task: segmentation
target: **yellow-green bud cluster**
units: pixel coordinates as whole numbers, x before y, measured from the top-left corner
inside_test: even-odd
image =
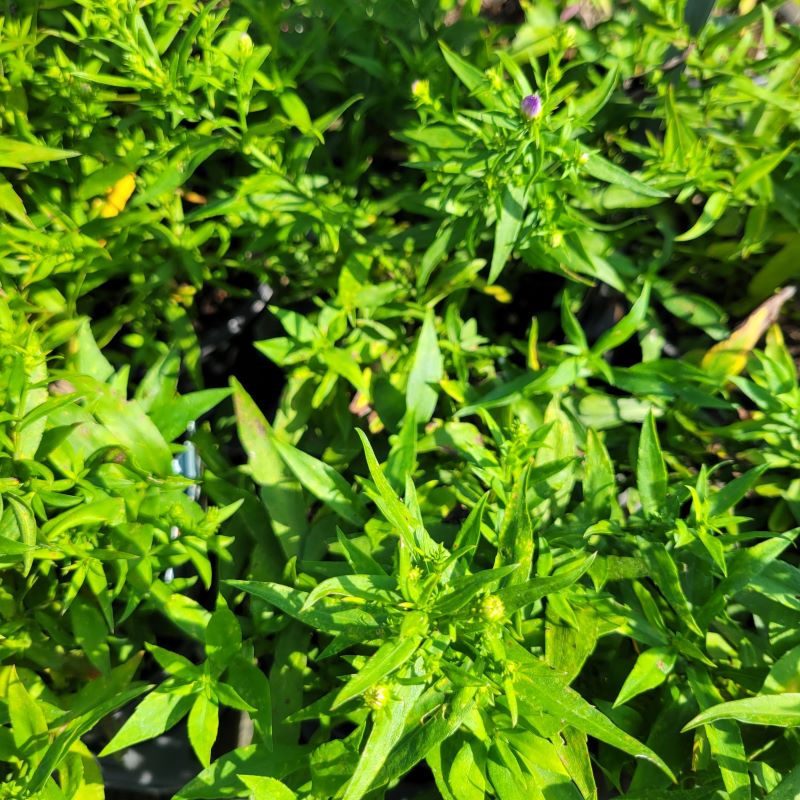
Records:
[[[484,597],[480,604],[480,613],[484,620],[491,622],[496,622],[502,620],[505,615],[505,607],[502,601],[498,596],[490,594]]]
[[[390,696],[388,687],[382,684],[376,684],[368,689],[364,694],[364,700],[366,705],[373,710],[377,711],[385,707],[389,701]]]

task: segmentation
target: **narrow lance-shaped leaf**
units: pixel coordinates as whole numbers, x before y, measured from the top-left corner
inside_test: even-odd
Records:
[[[676,654],[671,648],[662,647],[647,649],[639,655],[634,666],[625,681],[614,704],[614,708],[624,704],[639,694],[661,685],[667,678],[674,666],[676,659]]]
[[[187,726],[190,743],[201,764],[207,768],[210,764],[211,749],[217,737],[219,722],[219,713],[217,704],[207,697],[205,693],[199,693],[189,713]]]
[[[239,436],[248,457],[248,468],[253,478],[262,488],[262,497],[268,509],[274,532],[287,558],[299,553],[301,536],[307,527],[307,511],[301,487],[281,458],[271,438],[269,425],[259,409],[238,381],[232,380],[234,405]]]
[[[649,305],[650,285],[646,283],[641,294],[632,307],[629,313],[620,320],[611,328],[603,333],[592,348],[592,354],[600,355],[621,345],[634,335],[644,320]]]
[[[431,552],[437,547],[426,531],[414,525],[408,510],[391,487],[383,473],[366,435],[362,430],[356,429],[361,440],[371,478],[378,492],[376,502],[385,518],[396,528],[398,534],[406,545],[413,550],[419,548],[425,553]]]
[[[735,720],[751,724],[791,727],[800,726],[800,693],[787,693],[778,695],[764,695],[722,703],[708,708],[695,717],[684,729],[688,730],[704,724],[708,724],[721,720]]]
[[[527,606],[548,595],[562,590],[570,586],[588,571],[594,561],[596,554],[592,554],[581,564],[573,569],[547,577],[534,578],[522,584],[509,586],[496,593],[498,597],[502,602],[508,615]]]
[[[672,772],[659,756],[648,747],[620,729],[596,708],[583,699],[578,693],[563,684],[557,672],[541,662],[515,641],[507,637],[505,643],[508,658],[520,665],[514,673],[514,684],[521,710],[526,706],[531,714],[543,711],[593,737],[636,757],[651,761],[674,780]]]
[[[720,191],[712,194],[708,199],[701,215],[692,227],[682,234],[675,237],[675,241],[689,241],[698,238],[711,229],[720,218],[726,209],[730,199],[730,193]]]
[[[638,448],[637,469],[637,485],[643,510],[646,515],[655,515],[663,511],[666,499],[667,481],[667,472],[657,433],[654,416],[651,410],[646,418],[641,431]]]
[[[769,469],[769,465],[760,465],[749,470],[723,487],[709,497],[709,517],[724,513],[732,508],[756,485],[762,475]]]
[[[30,694],[18,674],[16,669],[12,664],[10,675],[8,679],[6,700],[8,713],[11,724],[11,730],[14,742],[20,753],[31,763],[36,764],[47,745],[47,723],[42,708]]]
[[[703,636],[703,632],[694,617],[692,608],[682,586],[678,569],[672,556],[662,542],[641,542],[640,548],[649,568],[651,577],[663,595],[685,624],[698,636]]]
[[[751,800],[751,785],[746,753],[738,725],[729,719],[720,716],[715,720],[711,720],[706,717],[705,733],[711,750],[721,774],[727,795],[732,800]],[[721,700],[721,696],[712,681],[710,676],[705,668],[691,665],[686,672],[692,692],[701,709]],[[704,716],[704,712],[684,727],[685,731],[695,726],[698,720]]]
[[[440,713],[436,713],[431,721],[413,728],[394,748],[376,782],[380,786],[404,775],[428,754],[432,748],[451,736],[459,729],[467,717],[475,708],[474,697],[478,687],[471,686],[460,690],[448,702]]]
[[[784,776],[783,780],[766,796],[765,800],[795,800],[800,794],[800,765],[798,765]]]
[[[486,108],[497,108],[499,104],[490,82],[486,75],[462,58],[442,42],[438,42],[446,62],[459,79]]]
[[[438,393],[435,387],[443,377],[443,361],[437,338],[434,313],[432,309],[428,309],[420,331],[407,383],[406,396],[407,413],[413,416],[416,424],[427,423],[433,416],[438,398]]]
[[[103,757],[143,741],[157,737],[173,726],[187,713],[193,702],[190,686],[167,687],[163,685],[159,689],[146,696],[99,755]]]
[[[334,709],[365,691],[402,666],[414,653],[423,639],[419,636],[412,636],[388,642],[381,646],[369,659],[364,668],[353,676],[337,695],[332,707]]]
[[[496,227],[493,253],[488,281],[491,285],[498,278],[506,264],[519,237],[525,215],[527,200],[527,187],[510,184],[505,187],[501,199],[501,204]]]
[[[23,557],[23,571],[24,575],[28,574],[31,568],[33,560],[33,554],[31,548],[35,548],[36,544],[36,523],[33,513],[27,504],[12,494],[7,494],[6,497],[12,507],[22,541],[26,548],[22,553]]]
[[[246,785],[251,792],[250,797],[254,800],[296,800],[297,795],[283,783],[275,778],[255,775],[238,775],[239,780]]]
[[[595,430],[590,428],[587,433],[586,452],[584,465],[583,490],[584,498],[594,512],[599,515],[608,514],[612,516],[618,516],[619,508],[616,502],[616,482],[613,464],[604,443]]]
[[[521,566],[509,578],[509,584],[524,582],[529,577],[532,565],[534,548],[533,530],[527,500],[527,491],[531,466],[527,463],[515,483],[506,509],[503,527],[499,536],[497,557],[495,567],[517,564]]]
[[[589,175],[608,183],[618,185],[638,194],[656,198],[664,198],[668,196],[666,193],[651,186],[599,155],[590,153],[583,163],[583,167]]]
[[[422,692],[423,684],[408,686],[399,685],[393,689],[398,699],[390,703],[389,707],[380,709],[373,715],[373,727],[355,770],[347,786],[343,800],[360,800],[369,789],[395,745],[401,738],[407,718],[413,704]]]
[[[363,501],[352,489],[345,479],[332,467],[297,448],[272,436],[272,443],[286,465],[294,474],[297,479],[309,492],[343,518],[356,525],[363,525],[365,519],[362,513]]]
[[[302,611],[309,609],[321,599],[330,595],[340,595],[357,597],[372,602],[394,603],[400,601],[400,595],[395,595],[397,588],[397,582],[394,577],[383,575],[365,575],[357,574],[326,579],[314,588],[308,595],[303,606]]]
[[[577,124],[583,126],[597,115],[607,103],[613,93],[619,74],[619,66],[615,63],[605,76],[600,84],[590,91],[578,97],[573,106],[572,110],[574,114],[573,125]]]
[[[4,136],[0,136],[0,167],[6,167],[20,169],[31,163],[46,162],[74,157],[80,155],[77,151],[57,149],[38,144],[17,140]]]

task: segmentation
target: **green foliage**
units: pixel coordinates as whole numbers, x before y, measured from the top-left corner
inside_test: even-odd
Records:
[[[175,798],[382,798],[391,790],[453,800],[540,798],[789,798],[800,787],[800,646],[798,313],[793,299],[800,243],[797,131],[798,32],[775,3],[525,3],[512,23],[476,0],[250,2],[47,0],[5,5],[0,27],[0,797],[99,798],[105,795],[98,761],[168,732],[187,738],[198,772]],[[274,294],[237,319],[234,308],[267,283]]]

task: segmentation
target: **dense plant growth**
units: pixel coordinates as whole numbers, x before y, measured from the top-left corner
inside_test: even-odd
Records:
[[[800,36],[790,3],[760,2],[482,3],[477,0],[231,2],[182,0],[44,0],[3,4],[0,32],[0,797],[89,800],[116,796],[103,775],[125,750],[172,731],[193,752],[195,776],[174,798],[397,798],[594,800],[607,797],[781,799],[800,796],[800,564],[794,543],[800,530],[800,321],[793,284],[800,274],[800,164],[795,148],[800,117]]]

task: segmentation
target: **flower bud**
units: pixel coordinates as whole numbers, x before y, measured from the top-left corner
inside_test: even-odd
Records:
[[[248,56],[253,52],[254,46],[253,41],[249,34],[245,32],[240,34],[237,44],[237,49],[242,56]]]
[[[377,684],[367,689],[364,695],[364,700],[367,706],[373,710],[377,711],[385,707],[390,700],[389,689],[383,684]]]
[[[537,118],[541,115],[543,106],[541,98],[538,93],[534,94],[528,95],[521,101],[521,112],[524,117],[530,120]]]
[[[422,79],[413,80],[411,87],[411,95],[421,104],[426,104],[430,102],[430,84],[428,80]]]
[[[498,596],[490,594],[484,597],[480,604],[480,613],[483,619],[489,622],[497,622],[503,619],[505,615],[505,608],[503,602]]]

